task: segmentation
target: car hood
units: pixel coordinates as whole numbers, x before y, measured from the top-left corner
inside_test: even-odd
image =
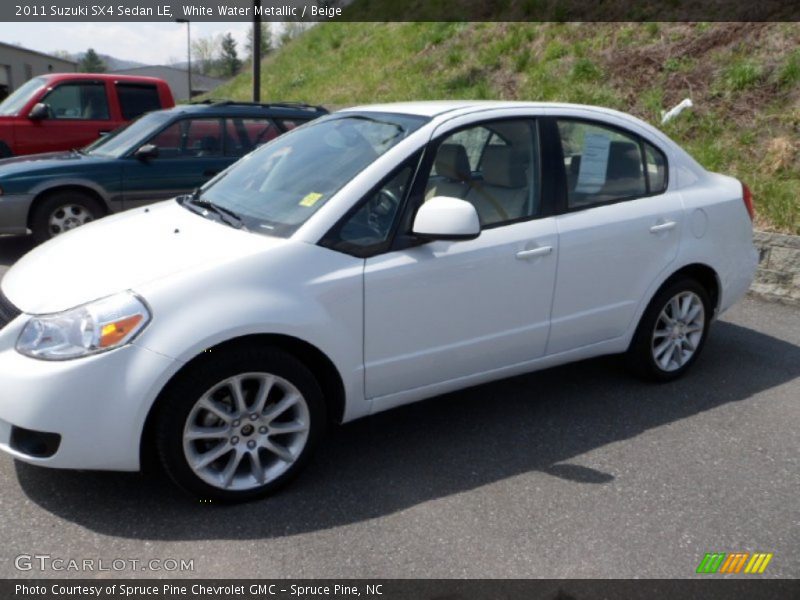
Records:
[[[12,157],[0,160],[0,177],[19,174],[25,175],[63,169],[71,169],[82,161],[90,161],[94,162],[108,160],[104,158],[86,155],[72,151],[62,151]]]
[[[8,271],[0,284],[6,297],[22,311],[31,314],[43,314],[61,311],[122,291],[199,266],[208,267],[216,263],[221,264],[284,244],[286,240],[239,230],[193,213],[171,200],[102,219],[61,235],[29,252]]]

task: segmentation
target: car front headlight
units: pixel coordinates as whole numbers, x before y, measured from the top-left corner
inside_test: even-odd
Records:
[[[16,346],[17,351],[26,356],[46,360],[64,360],[77,358],[113,349],[129,343],[150,322],[151,314],[144,302],[131,292],[125,292],[101,299],[58,313],[31,317],[25,326],[18,339]]]

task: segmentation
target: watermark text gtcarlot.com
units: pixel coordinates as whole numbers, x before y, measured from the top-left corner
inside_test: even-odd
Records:
[[[47,554],[20,554],[14,558],[14,565],[17,570],[22,571],[86,572],[117,572],[134,571],[173,572],[194,572],[194,559],[154,558],[143,559],[131,558],[75,558],[54,556]]]

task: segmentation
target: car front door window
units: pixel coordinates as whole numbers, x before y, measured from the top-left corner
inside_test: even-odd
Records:
[[[477,210],[482,228],[497,226],[540,215],[538,140],[535,122],[526,120],[503,120],[461,130],[443,139],[436,149],[436,153],[426,185],[426,200],[436,196],[447,196],[469,201]]]

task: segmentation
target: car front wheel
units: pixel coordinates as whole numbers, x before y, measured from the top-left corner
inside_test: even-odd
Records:
[[[252,499],[274,491],[290,480],[305,464],[322,432],[326,418],[322,394],[314,377],[302,363],[289,354],[273,349],[241,348],[234,350],[208,353],[181,375],[161,400],[157,436],[158,453],[167,472],[181,487],[202,499],[233,501]]]
[[[31,229],[37,242],[44,242],[64,232],[74,229],[99,218],[105,214],[101,205],[93,198],[84,193],[76,191],[53,192],[36,206],[31,221]]]
[[[688,370],[700,354],[707,336],[712,309],[707,291],[695,280],[686,278],[676,281],[660,291],[649,305],[641,320],[628,353],[631,364],[638,373],[648,378],[663,381],[675,380]]]

